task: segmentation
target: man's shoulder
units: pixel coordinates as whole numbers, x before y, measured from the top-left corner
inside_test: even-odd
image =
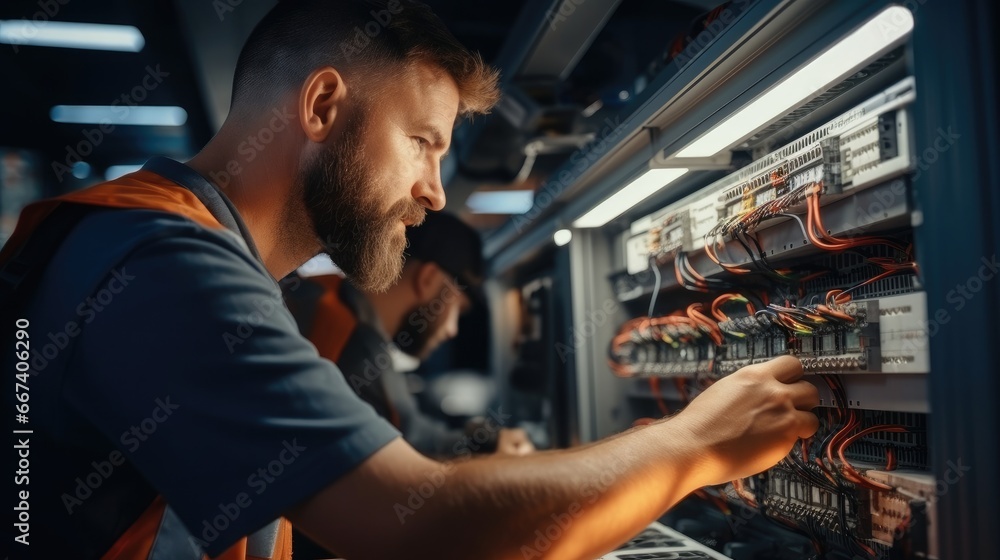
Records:
[[[241,243],[237,234],[225,229],[209,228],[184,216],[163,210],[96,208],[85,217],[64,240],[63,247],[99,247],[102,253],[124,255],[147,244],[164,240],[186,238],[219,245],[230,250],[236,255],[250,257],[249,252],[245,250],[245,244]]]
[[[136,258],[141,255],[144,260],[158,262],[156,282],[144,282],[145,289],[179,290],[182,286],[194,287],[198,282],[229,271],[241,275],[267,275],[266,271],[239,242],[237,236],[227,230],[208,228],[182,216],[163,211],[139,209],[101,209],[87,214],[62,242],[48,264],[36,292],[35,310],[50,309],[55,313],[85,299],[118,271],[134,272]],[[200,275],[199,270],[210,266],[213,270]],[[138,285],[134,290],[143,291]]]

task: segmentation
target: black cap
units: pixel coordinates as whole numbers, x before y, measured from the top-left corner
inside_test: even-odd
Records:
[[[453,215],[441,212],[428,212],[424,221],[420,226],[407,228],[409,246],[405,252],[407,257],[434,263],[446,273],[458,280],[464,292],[474,305],[481,305],[485,303],[485,297],[482,286],[484,265],[482,255],[482,241],[478,232]]]

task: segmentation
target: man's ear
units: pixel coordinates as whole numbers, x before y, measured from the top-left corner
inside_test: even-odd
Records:
[[[318,143],[324,143],[334,126],[337,117],[342,114],[347,93],[346,85],[340,73],[335,69],[329,66],[314,70],[306,79],[301,89],[298,101],[299,118],[303,131],[309,140]]]
[[[442,282],[442,272],[438,266],[432,262],[421,262],[416,265],[416,269],[413,278],[413,285],[415,293],[419,301],[426,301],[434,297],[440,290],[440,286]]]

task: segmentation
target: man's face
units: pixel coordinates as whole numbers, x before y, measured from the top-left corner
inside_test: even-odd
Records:
[[[454,81],[444,73],[426,64],[418,63],[395,76],[377,100],[358,104],[348,116],[344,129],[334,144],[300,174],[306,205],[323,248],[354,284],[365,291],[382,292],[398,280],[403,264],[403,251],[406,245],[405,228],[422,222],[426,209],[441,210],[445,200],[440,173],[440,164],[450,145],[451,132],[459,106],[459,93]]]
[[[431,293],[429,298],[420,302],[407,314],[395,339],[401,350],[421,360],[425,359],[443,343],[457,336],[459,317],[470,309],[471,302],[460,286],[445,272],[437,269],[436,283],[438,287]]]

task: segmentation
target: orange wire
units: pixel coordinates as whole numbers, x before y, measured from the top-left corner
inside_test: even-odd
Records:
[[[862,236],[850,239],[837,238],[829,234],[822,221],[820,206],[820,194],[822,190],[822,184],[818,183],[813,187],[807,190],[807,225],[806,232],[809,239],[816,246],[826,250],[839,251],[866,245],[879,244],[887,245],[910,257],[910,250],[889,239],[869,236]]]
[[[709,335],[717,346],[723,345],[723,336],[718,324],[700,312],[703,304],[695,303],[688,306],[687,311],[689,317],[697,323],[708,329]]]
[[[890,447],[886,447],[886,462],[885,471],[892,471],[896,470],[897,466],[897,459],[895,453],[894,448]]]
[[[688,404],[690,401],[689,395],[686,388],[686,383],[684,378],[678,377],[675,380],[675,384],[677,388],[682,400],[684,404]]]
[[[706,253],[713,262],[725,270],[735,274],[747,274],[753,272],[751,270],[740,268],[736,265],[724,264],[719,257],[714,246],[717,243],[714,238],[711,244],[706,243],[705,248]],[[721,242],[717,242],[722,247],[725,247],[724,237]]]
[[[650,387],[656,400],[656,402],[661,412],[665,416],[670,416],[670,411],[662,397],[660,390],[659,379],[658,377],[650,377],[649,380]]]
[[[756,498],[745,488],[743,479],[736,479],[731,482],[739,498],[751,508],[757,508]]]
[[[886,491],[891,491],[892,487],[888,485],[868,479],[859,473],[849,462],[844,455],[847,447],[859,439],[876,432],[904,432],[908,431],[905,427],[896,425],[877,425],[860,431],[852,436],[844,440],[838,447],[838,455],[844,468],[854,476],[857,477],[862,484],[870,488]]]
[[[746,298],[739,294],[729,293],[725,293],[716,298],[711,305],[711,312],[714,317],[721,322],[729,320],[729,317],[720,309],[721,305],[729,301],[735,300],[740,301],[746,301],[747,309],[752,316],[756,311],[755,307]]]
[[[816,307],[817,311],[845,320],[849,322],[855,322],[855,318],[851,316],[836,310],[830,308],[824,305],[817,305]]]

